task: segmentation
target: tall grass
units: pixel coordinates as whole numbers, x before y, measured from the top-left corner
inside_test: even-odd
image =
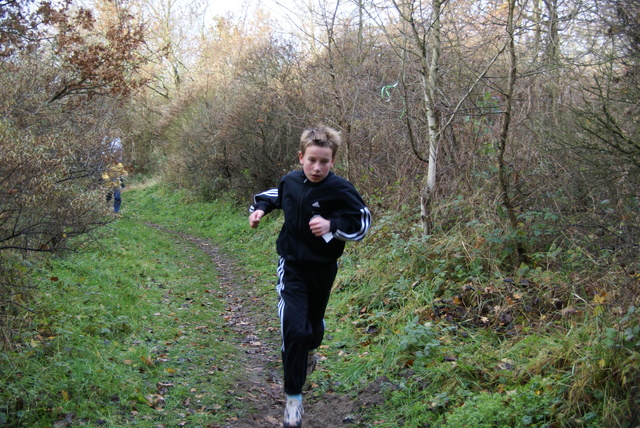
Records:
[[[397,426],[400,420],[405,426],[478,427],[632,427],[638,423],[640,404],[639,376],[640,322],[632,299],[625,300],[616,295],[616,280],[627,280],[623,270],[590,276],[593,258],[579,248],[548,247],[544,252],[531,254],[532,264],[510,269],[500,248],[506,248],[494,224],[475,222],[450,227],[425,238],[406,230],[408,225],[401,223],[402,212],[377,219],[371,239],[349,249],[333,298],[332,318],[340,325],[337,341],[347,343],[351,357],[340,361],[344,366],[342,378],[344,390],[371,381],[382,375],[391,380],[387,404],[373,411],[369,420],[381,426]]]
[[[328,333],[321,351],[323,361],[314,379],[317,394],[331,390],[355,396],[369,384],[380,384],[387,404],[363,409],[364,425],[404,426],[631,427],[640,407],[639,381],[639,321],[631,301],[625,307],[612,297],[618,272],[592,276],[592,255],[576,247],[541,246],[542,251],[530,254],[530,265],[511,266],[510,262],[518,237],[511,237],[488,216],[460,212],[464,204],[459,200],[442,203],[443,208],[469,221],[447,223],[432,235],[424,238],[416,227],[417,222],[409,209],[387,214],[377,213],[371,233],[363,242],[347,245],[326,317]],[[194,203],[171,203],[182,225],[191,231],[223,241],[226,250],[249,262],[268,284],[275,261],[275,238],[282,220],[276,215],[268,216],[258,230],[247,229],[245,208],[222,202],[210,204]],[[238,217],[237,227],[221,231],[215,226],[219,215]]]
[[[320,399],[329,390],[355,398],[373,384],[385,399],[374,404],[361,403],[361,426],[519,427],[634,427],[640,406],[640,326],[635,305],[623,305],[614,291],[618,272],[590,277],[590,261],[579,248],[549,247],[531,256],[531,265],[510,267],[500,249],[502,236],[488,220],[449,226],[428,237],[418,237],[410,211],[377,215],[370,235],[363,242],[347,245],[327,314],[327,335],[320,352],[322,359],[308,392]],[[212,240],[241,263],[245,280],[252,282],[261,298],[274,298],[275,240],[282,220],[276,213],[265,218],[259,230],[248,229],[246,209],[222,198],[214,203],[201,203],[186,194],[147,184],[124,194],[124,213],[94,251],[68,260],[55,260],[45,271],[33,330],[24,335],[20,351],[4,357],[2,397],[4,417],[12,421],[37,421],[41,427],[69,414],[80,420],[99,419],[116,425],[129,423],[134,415],[138,424],[199,422],[197,411],[180,421],[157,409],[177,409],[190,396],[189,385],[198,384],[202,412],[211,420],[222,420],[215,403],[224,402],[229,373],[233,379],[235,367],[223,366],[223,375],[202,387],[203,378],[183,366],[185,359],[206,356],[216,365],[231,351],[224,341],[200,341],[191,327],[206,325],[223,330],[211,317],[220,303],[207,300],[210,310],[182,308],[185,301],[202,297],[204,285],[191,282],[197,275],[214,284],[217,276],[208,262],[188,245],[176,249],[175,242],[149,223]],[[162,395],[156,388],[169,381],[172,393]],[[158,406],[158,396],[172,398]]]
[[[144,210],[163,206],[162,198],[143,191],[125,193],[122,217],[111,223],[94,246],[83,253],[64,258],[53,259],[41,269],[41,279],[34,301],[30,303],[33,312],[29,328],[20,336],[14,351],[3,352],[0,376],[0,425],[17,426],[49,427],[56,424],[120,426],[131,425],[155,427],[162,423],[167,426],[220,424],[230,416],[226,403],[235,401],[230,393],[242,371],[231,337],[234,333],[219,314],[225,311],[224,300],[213,292],[219,279],[210,258],[192,243],[148,225]],[[217,216],[221,233],[233,229],[237,217]]]

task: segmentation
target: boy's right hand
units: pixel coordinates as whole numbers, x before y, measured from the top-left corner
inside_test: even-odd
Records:
[[[264,211],[260,210],[255,210],[249,217],[250,228],[257,228],[259,224],[260,220],[264,215]]]

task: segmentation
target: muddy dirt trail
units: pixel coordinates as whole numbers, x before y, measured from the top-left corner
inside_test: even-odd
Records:
[[[193,237],[169,230],[157,225],[149,225],[174,234],[180,238],[194,243],[210,256],[218,271],[220,291],[226,301],[226,312],[222,317],[237,334],[237,363],[243,364],[245,376],[235,379],[235,388],[228,393],[235,398],[227,408],[228,414],[237,416],[230,416],[223,428],[265,428],[281,427],[284,408],[284,395],[282,385],[282,372],[279,347],[280,339],[276,310],[276,295],[272,300],[257,297],[256,288],[250,278],[244,277],[235,261],[222,254],[214,243],[204,239]],[[323,393],[307,385],[304,395],[304,409],[303,428],[361,427],[366,426],[361,423],[363,409],[381,403],[382,397],[379,393],[379,385],[373,383],[357,393],[356,398],[334,393]],[[313,373],[308,383],[313,384]]]

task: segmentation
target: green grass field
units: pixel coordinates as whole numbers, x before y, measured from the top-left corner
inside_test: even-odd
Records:
[[[223,317],[226,309],[219,290],[219,275],[209,255],[177,233],[212,241],[229,258],[238,261],[238,277],[255,285],[256,299],[272,299],[276,257],[274,244],[281,219],[276,215],[267,216],[258,230],[248,229],[246,209],[224,201],[204,203],[191,200],[188,195],[149,183],[130,186],[124,194],[122,215],[109,224],[84,252],[50,260],[41,267],[34,299],[24,303],[34,310],[25,321],[31,323],[12,351],[3,353],[0,386],[0,425],[39,427],[63,426],[216,427],[246,412],[233,389],[244,374],[236,356],[238,338]],[[506,289],[513,284],[490,276],[472,292],[448,296],[437,291],[444,280],[437,272],[451,258],[432,256],[444,243],[430,242],[431,258],[422,255],[423,247],[391,235],[382,239],[389,220],[379,219],[367,241],[348,245],[327,314],[327,336],[322,349],[322,369],[313,377],[315,398],[332,391],[354,398],[368,385],[376,383],[384,400],[371,407],[359,409],[358,426],[406,427],[635,427],[632,413],[638,402],[638,318],[633,307],[616,315],[600,301],[589,302],[571,314],[516,311],[527,298],[527,291]],[[496,307],[509,307],[513,318],[505,329]],[[539,271],[534,278],[537,283],[559,281],[563,278]],[[484,318],[470,316],[481,304],[491,308]],[[450,268],[447,281],[460,272]]]
[[[31,331],[26,332],[15,352],[3,354],[0,421],[12,426],[63,426],[104,425],[110,427],[132,425],[146,427],[220,424],[229,417],[225,404],[232,398],[228,392],[239,374],[233,335],[220,315],[226,309],[217,291],[217,272],[209,257],[194,244],[146,224],[153,221],[163,222],[167,227],[188,228],[188,224],[174,213],[164,212],[158,208],[163,202],[141,190],[125,193],[125,206],[120,217],[110,224],[86,252],[52,260],[44,267],[35,300],[28,304],[34,309]],[[240,227],[235,216],[222,229]],[[157,209],[158,215],[147,215]]]

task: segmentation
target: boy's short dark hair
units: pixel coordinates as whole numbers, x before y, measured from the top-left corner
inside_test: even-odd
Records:
[[[340,133],[336,130],[323,124],[319,124],[313,128],[305,129],[302,134],[300,140],[300,151],[303,155],[307,148],[311,146],[327,147],[331,149],[333,158],[335,158],[339,148],[341,141]]]

